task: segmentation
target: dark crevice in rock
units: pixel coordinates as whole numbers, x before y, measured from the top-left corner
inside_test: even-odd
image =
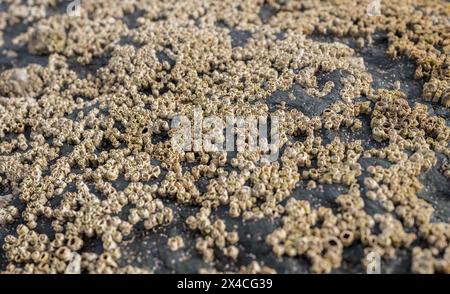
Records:
[[[72,57],[68,59],[69,68],[78,74],[79,79],[84,79],[88,77],[90,75],[95,76],[98,70],[108,65],[109,61],[111,57],[111,52],[106,52],[102,54],[102,55],[92,59],[92,60],[89,64],[83,65],[77,62],[76,57]]]
[[[245,30],[241,30],[231,29],[229,34],[231,38],[231,44],[233,48],[238,47],[244,47],[252,36],[251,32]]]
[[[153,133],[152,136],[151,140],[152,144],[156,144],[165,142],[169,140],[169,137],[168,132],[164,131],[160,132],[162,133]]]
[[[259,12],[258,14],[263,24],[267,24],[270,20],[270,18],[274,16],[276,14],[276,10],[269,4],[268,3],[264,3],[261,7]]]
[[[142,47],[142,44],[138,44],[140,43],[134,41],[133,37],[128,35],[126,35],[121,37],[118,43],[121,46],[130,45],[134,47],[136,49],[138,49]]]
[[[176,65],[176,60],[172,59],[166,52],[162,51],[158,51],[156,54],[158,61],[162,63],[165,62],[169,63],[170,66],[173,67]]]
[[[127,25],[129,29],[134,29],[138,27],[139,26],[138,21],[139,18],[145,15],[143,10],[135,10],[135,11],[131,13],[124,16],[123,19],[123,20]]]
[[[297,109],[309,117],[320,116],[324,110],[332,104],[340,99],[338,95],[334,95],[330,94],[325,97],[321,98],[316,98],[311,96],[307,94],[304,88],[297,84],[294,84],[290,90],[286,91],[277,90],[268,97],[266,101],[271,109],[277,107],[281,102],[285,102],[286,108],[293,108]],[[293,94],[295,98],[294,100],[288,99],[289,93]],[[338,90],[339,87],[337,87],[333,92]]]
[[[433,214],[432,221],[439,222],[450,222],[450,182],[439,170],[446,157],[445,155],[436,152],[436,156],[438,160],[436,165],[433,166],[430,170],[425,172],[421,174],[419,178],[424,186],[418,194],[419,197],[423,199],[432,204],[435,210]]]
[[[46,9],[46,18],[58,15],[66,14],[67,13],[69,4],[74,0],[64,0],[60,1],[57,1],[56,5],[52,5],[50,2]]]
[[[301,180],[299,183],[299,187],[295,188],[292,193],[292,197],[298,200],[305,200],[310,203],[312,208],[318,208],[321,206],[325,207],[330,208],[336,213],[338,209],[338,205],[335,201],[338,196],[348,192],[348,188],[342,185],[332,184],[323,184],[317,183],[317,188],[309,190],[307,188],[308,180]]]

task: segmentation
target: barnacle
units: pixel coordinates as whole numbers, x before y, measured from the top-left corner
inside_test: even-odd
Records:
[[[29,5],[25,14],[15,1],[6,1],[7,13],[0,12],[0,48],[8,59],[22,58],[21,46],[42,63],[4,69],[0,63],[0,224],[7,232],[2,243],[7,265],[0,270],[7,273],[137,273],[154,271],[131,266],[128,242],[133,242],[137,229],[143,226],[145,236],[172,236],[164,243],[174,256],[199,254],[207,264],[224,255],[235,273],[274,273],[274,269],[256,260],[243,266],[240,256],[250,257],[245,237],[267,242],[276,257],[306,257],[313,273],[327,273],[343,267],[344,252],[358,242],[363,245],[362,265],[367,266],[366,256],[376,253],[388,261],[419,237],[421,246],[413,247],[410,271],[419,273],[450,272],[449,224],[431,221],[436,207],[419,194],[424,185],[423,175],[431,171],[449,180],[450,132],[447,115],[450,102],[448,83],[448,11],[444,2],[419,0],[413,7],[408,0],[383,3],[381,14],[373,18],[367,15],[367,0],[322,1],[308,0],[305,5],[295,1],[249,1],[237,8],[233,1],[153,1],[84,1],[80,17],[59,13],[46,16],[46,9],[59,1],[45,0]],[[414,74],[424,90],[413,98],[407,82],[396,80],[376,87],[378,76],[364,55],[377,41],[378,31],[385,31],[388,56],[405,56],[415,62]],[[264,222],[267,217],[280,225],[265,234],[242,235],[245,221]],[[268,127],[279,124],[279,138],[253,133],[266,122]],[[175,148],[175,139],[180,129],[191,145],[189,150]],[[219,126],[231,124],[232,150],[219,149],[229,143]],[[260,5],[269,5],[273,13],[268,23],[259,18]],[[11,41],[4,35],[21,22],[27,27]],[[331,204],[323,201],[330,187],[340,187]],[[54,236],[39,233],[42,221],[55,231]],[[98,253],[91,252],[86,245],[95,240],[102,244]],[[367,200],[378,203],[379,213],[368,213]],[[173,122],[181,116],[191,123],[183,128]],[[247,32],[249,37],[236,41],[236,34]],[[384,164],[364,164],[370,159]],[[218,272],[198,267],[198,272]],[[322,42],[323,34],[334,42]],[[297,200],[300,192],[308,199]]]

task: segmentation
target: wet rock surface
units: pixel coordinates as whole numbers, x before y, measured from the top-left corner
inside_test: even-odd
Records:
[[[231,218],[225,206],[212,211],[213,219],[219,218],[224,219],[228,230],[237,230],[240,237],[238,245],[240,252],[236,262],[230,263],[228,258],[219,255],[212,263],[207,263],[195,249],[197,234],[186,227],[185,221],[188,216],[198,212],[200,207],[192,205],[179,205],[172,199],[166,198],[163,203],[174,211],[174,218],[170,224],[158,227],[150,231],[138,224],[131,235],[125,238],[121,244],[122,256],[119,261],[119,265],[131,265],[150,270],[156,273],[197,273],[200,268],[214,268],[219,271],[238,271],[241,266],[246,265],[255,260],[274,269],[279,273],[307,273],[311,264],[303,257],[277,257],[273,255],[271,246],[265,242],[266,236],[281,225],[281,218],[244,221],[240,218]],[[399,85],[411,107],[418,102],[428,104],[430,114],[444,118],[449,126],[449,110],[437,102],[424,102],[421,97],[425,81],[414,79],[415,62],[403,56],[392,59],[387,56],[388,41],[384,32],[377,32],[373,38],[373,43],[358,49],[351,39],[313,34],[310,39],[324,43],[341,42],[355,49],[356,55],[363,58],[365,66],[373,78],[372,88],[394,89]],[[320,73],[316,76],[320,90],[328,80],[334,82],[335,88],[323,98],[318,99],[307,94],[305,88],[296,83],[287,91],[277,90],[265,100],[271,110],[275,110],[282,104],[289,109],[297,109],[309,117],[320,116],[327,107],[340,100],[339,92],[342,88],[341,79],[347,74],[343,71],[339,70],[329,73]],[[450,222],[450,180],[442,174],[441,168],[446,159],[445,155],[437,154],[438,161],[431,169],[420,176],[420,181],[424,185],[418,196],[431,203],[435,210],[432,217],[433,221]],[[24,67],[31,64],[48,65],[48,56],[32,54],[25,47],[12,45],[12,39],[25,30],[27,25],[17,24],[4,30],[5,43],[0,50],[14,51],[16,55],[0,56],[0,73],[11,68]],[[314,189],[307,189],[307,181],[301,180],[291,194],[293,199],[310,201],[312,207],[324,206],[336,210],[335,198],[349,190],[347,186],[335,184],[320,184]],[[322,142],[330,142],[338,136],[343,142],[347,141],[362,140],[365,149],[384,147],[383,143],[373,139],[370,123],[370,115],[362,114],[362,128],[355,132],[345,127],[338,130],[321,130],[318,135],[322,137]],[[377,158],[361,158],[359,162],[364,174],[358,178],[362,197],[365,203],[365,211],[369,214],[383,213],[383,209],[378,203],[367,198],[363,180],[367,174],[366,169],[372,165],[391,166],[388,161]],[[338,273],[359,273],[364,272],[361,262],[363,247],[357,242],[344,250],[342,266],[331,272]],[[411,266],[411,250],[402,248],[397,250],[397,257],[392,261],[382,263],[382,273],[409,273]],[[72,69],[81,79],[89,75],[95,76],[100,68],[108,64],[110,56],[106,53],[86,65],[81,65],[74,60],[69,60]],[[251,37],[251,32],[232,28],[230,33],[232,47],[244,47]],[[186,247],[174,252],[167,249],[167,238],[181,234]],[[13,234],[20,221],[0,227],[0,245],[4,244],[6,235]],[[259,14],[264,24],[268,23],[274,13],[269,5],[263,5]],[[137,18],[143,15],[141,11],[125,16],[125,21],[130,29],[138,26]],[[99,253],[103,250],[101,241],[93,238],[84,247],[90,251]],[[51,225],[45,221],[37,225],[36,231],[50,235],[54,235]],[[174,66],[176,62],[163,52],[156,54],[160,60]],[[124,189],[128,184],[122,176],[112,184],[120,191]],[[4,250],[0,250],[0,269],[4,270],[7,263]],[[198,182],[198,189],[206,192],[208,180]],[[8,187],[0,187],[0,197],[11,193]],[[165,175],[162,167],[162,175],[153,181],[158,185]],[[17,198],[12,201],[18,207],[24,206]],[[70,153],[74,147],[67,145],[64,153]],[[55,8],[51,13],[58,14],[63,10]],[[359,101],[368,101],[367,97],[359,97]],[[93,194],[101,195],[93,187]],[[164,141],[164,135],[159,135],[159,140]],[[0,4],[0,11],[6,8]],[[75,120],[76,113],[70,115]]]

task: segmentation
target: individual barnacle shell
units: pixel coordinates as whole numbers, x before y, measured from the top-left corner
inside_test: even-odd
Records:
[[[339,237],[341,241],[344,246],[348,246],[352,244],[354,240],[354,234],[353,232],[349,230],[346,230],[342,232]]]
[[[168,244],[169,248],[173,251],[176,251],[185,246],[183,238],[180,236],[176,236],[168,239]]]
[[[63,246],[63,247],[58,248],[56,252],[55,253],[58,258],[66,262],[70,260],[72,256],[72,254],[71,250],[67,247]]]
[[[69,237],[68,241],[67,242],[67,246],[73,251],[77,251],[81,249],[83,245],[83,241],[78,237]]]
[[[81,263],[82,259],[80,255],[79,254],[74,252],[72,255],[72,258],[67,265],[67,266],[64,271],[65,274],[80,274],[81,272]]]
[[[22,224],[20,224],[17,228],[17,232],[20,237],[23,237],[28,234],[29,230],[28,227]]]
[[[234,260],[236,260],[239,254],[239,249],[235,246],[231,245],[233,246],[230,246],[223,248],[223,254],[229,257]]]

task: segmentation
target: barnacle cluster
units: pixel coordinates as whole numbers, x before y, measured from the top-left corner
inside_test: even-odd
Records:
[[[367,15],[367,8],[371,1],[268,0],[236,1],[176,0],[82,1],[78,16],[66,13],[67,2],[56,0],[29,1],[3,0],[0,9],[0,58],[16,60],[22,56],[41,56],[43,63],[8,67],[0,72],[0,225],[8,232],[2,242],[4,273],[145,273],[154,270],[127,261],[125,246],[141,230],[154,235],[177,221],[179,229],[166,240],[165,247],[178,257],[182,250],[203,258],[199,272],[275,273],[277,265],[242,258],[246,249],[245,236],[240,235],[239,223],[268,221],[278,225],[261,240],[275,258],[304,256],[310,262],[310,272],[327,273],[342,267],[345,250],[362,245],[361,266],[367,266],[366,256],[374,252],[388,262],[402,249],[411,253],[411,271],[419,273],[450,273],[450,219],[436,221],[433,217],[435,206],[420,196],[424,185],[421,176],[434,168],[449,182],[450,134],[448,119],[429,111],[436,107],[446,113],[450,105],[449,4],[444,1],[417,0],[383,1],[379,15]],[[182,151],[174,148],[172,120],[179,116],[194,118],[199,109],[204,116],[277,117],[280,124],[279,157],[271,162],[263,160],[267,147],[246,148],[252,144],[250,137],[243,140],[243,148],[235,152],[198,150]],[[423,82],[423,92],[413,104],[398,84],[393,88],[374,88],[372,75],[358,49],[372,46],[374,34],[381,31],[387,35],[387,53],[393,64],[400,55],[415,61],[415,78]],[[333,201],[333,205],[315,204],[295,196],[299,188],[322,197],[329,186],[341,186],[343,190]],[[230,267],[216,268],[216,259],[225,259]],[[26,27],[11,38],[6,38],[17,25]],[[363,167],[362,161],[372,159],[384,162]],[[100,250],[93,250],[89,245],[94,239],[101,243]],[[367,204],[380,206],[379,213],[370,213]],[[323,82],[322,76],[337,74],[339,78]],[[320,35],[333,37],[333,42],[320,42]],[[180,208],[193,208],[189,215],[180,212]],[[282,101],[272,102],[281,93],[287,97]],[[354,48],[339,39],[356,41]],[[334,133],[331,139],[323,134]]]

